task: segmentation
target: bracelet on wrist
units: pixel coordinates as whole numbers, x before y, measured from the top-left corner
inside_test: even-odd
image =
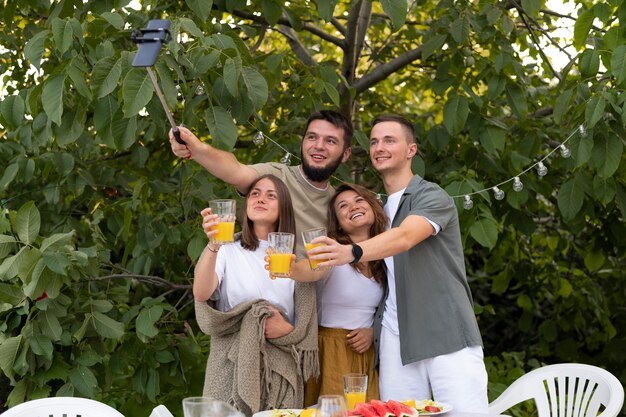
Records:
[[[219,245],[216,249],[212,248],[210,244],[208,244],[207,247],[208,250],[214,253],[218,253],[219,249]]]

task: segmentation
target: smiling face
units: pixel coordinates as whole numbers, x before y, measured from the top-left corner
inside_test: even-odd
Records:
[[[346,190],[338,195],[334,203],[334,208],[339,225],[344,231],[350,235],[358,233],[368,233],[370,228],[374,223],[374,213],[371,206],[363,197],[353,190]]]
[[[417,150],[417,144],[411,141],[405,129],[400,123],[393,121],[384,121],[376,124],[372,127],[370,138],[370,158],[372,163],[376,170],[382,174],[397,171],[404,169],[410,169],[411,161]]]
[[[278,222],[280,207],[278,193],[274,184],[269,178],[263,178],[254,185],[249,192],[246,205],[247,217],[256,225],[264,224],[264,225],[271,226],[271,230],[275,230]]]
[[[341,163],[346,161],[350,154],[350,148],[345,148],[344,129],[324,120],[313,120],[309,125],[303,138],[301,147],[302,165],[304,173],[311,181],[318,182],[327,181]]]

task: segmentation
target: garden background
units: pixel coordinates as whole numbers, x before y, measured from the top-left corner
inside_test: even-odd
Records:
[[[583,362],[605,367],[625,382],[626,176],[623,152],[626,114],[626,4],[623,0],[574,0],[569,14],[555,12],[543,0],[295,0],[184,0],[158,1],[4,0],[0,12],[0,71],[3,89],[0,106],[0,343],[0,404],[7,406],[38,397],[72,395],[99,399],[132,416],[145,416],[159,402],[180,414],[180,399],[200,394],[210,340],[198,331],[194,318],[191,288],[194,264],[206,242],[198,214],[211,198],[238,197],[234,191],[193,162],[180,160],[170,152],[167,120],[144,68],[131,67],[137,47],[131,40],[131,30],[145,27],[149,19],[171,19],[172,41],[163,47],[154,70],[175,119],[215,146],[234,152],[243,162],[281,161],[297,165],[303,124],[313,110],[337,107],[352,118],[357,131],[352,156],[332,180],[359,182],[383,194],[381,181],[367,159],[369,124],[375,115],[391,111],[409,116],[417,126],[420,152],[414,161],[415,172],[442,185],[456,200],[462,227],[468,277],[484,342],[491,400],[518,376],[540,365],[559,362]]]

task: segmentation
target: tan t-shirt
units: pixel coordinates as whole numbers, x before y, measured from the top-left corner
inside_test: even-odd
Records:
[[[296,254],[298,259],[302,258],[306,258],[306,253],[302,239],[301,231],[317,227],[326,227],[327,223],[327,215],[328,205],[335,189],[329,184],[326,190],[321,190],[313,186],[305,180],[298,166],[287,166],[283,164],[273,163],[261,163],[250,166],[261,175],[272,174],[284,181],[290,193],[294,208],[296,228]]]

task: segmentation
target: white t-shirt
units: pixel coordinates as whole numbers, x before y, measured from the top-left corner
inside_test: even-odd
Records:
[[[327,278],[316,282],[318,314],[318,322],[321,327],[336,328],[352,330],[358,328],[372,327],[376,309],[383,295],[383,287],[373,279],[366,277],[350,265],[334,266]]]
[[[295,323],[294,298],[295,281],[288,279],[270,279],[269,274],[265,269],[265,263],[264,259],[268,245],[267,241],[261,240],[258,248],[254,251],[244,250],[239,240],[232,244],[222,245],[218,253],[216,261],[216,273],[218,280],[218,286],[211,299],[217,301],[217,308],[221,311],[228,311],[240,303],[256,299],[265,299],[280,308],[286,315],[291,323]]]
[[[394,334],[399,336],[399,329],[397,317],[397,311],[396,290],[394,270],[394,261],[392,256],[384,259],[387,269],[387,280],[389,288],[389,293],[387,297],[382,323],[382,325]],[[405,188],[389,196],[383,210],[389,219],[388,228],[390,228],[398,208],[400,200],[406,188]],[[426,219],[435,229],[432,235],[436,235],[441,229],[439,225],[428,219]]]

